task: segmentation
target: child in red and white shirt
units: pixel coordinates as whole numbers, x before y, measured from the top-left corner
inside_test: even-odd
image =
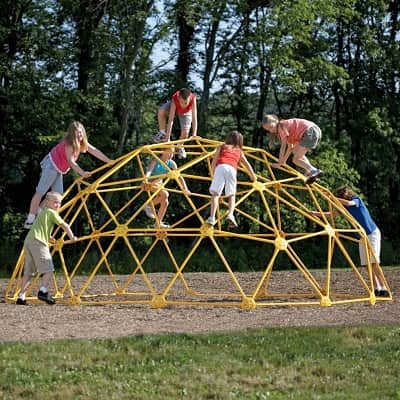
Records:
[[[185,139],[188,137],[191,126],[192,126],[192,136],[197,136],[197,110],[196,95],[186,88],[182,88],[173,94],[171,100],[164,104],[159,108],[157,116],[158,116],[159,132],[154,136],[153,141],[155,142],[168,141],[170,140],[172,128],[175,116],[176,113],[179,119],[181,131],[180,134],[180,139]],[[186,153],[183,147],[181,145],[178,149],[178,158],[186,158]]]

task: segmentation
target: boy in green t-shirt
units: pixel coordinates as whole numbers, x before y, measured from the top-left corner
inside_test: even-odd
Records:
[[[42,282],[37,297],[48,304],[53,305],[55,301],[48,292],[48,287],[54,270],[54,266],[49,247],[49,242],[55,240],[50,236],[54,225],[60,225],[65,231],[72,241],[77,240],[70,227],[58,214],[58,209],[60,208],[62,196],[56,192],[48,192],[45,198],[43,210],[38,215],[35,221],[26,237],[24,244],[25,259],[24,266],[24,274],[21,281],[21,289],[16,304],[22,305],[26,305],[25,292],[29,285],[32,276],[38,273],[41,275]]]

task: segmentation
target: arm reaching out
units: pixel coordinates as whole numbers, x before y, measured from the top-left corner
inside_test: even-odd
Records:
[[[77,241],[77,239],[75,235],[73,233],[70,227],[67,223],[64,222],[60,224],[60,225],[67,234],[72,241]]]
[[[192,115],[192,134],[193,136],[197,136],[197,105],[196,98],[195,96],[193,100]]]
[[[102,152],[91,144],[88,144],[88,153],[92,155],[98,159],[106,163],[110,163],[114,161],[113,160],[109,158]]]
[[[211,176],[215,175],[214,174],[215,169],[217,161],[219,157],[221,150],[222,145],[221,145],[217,147],[216,151],[211,164]]]
[[[171,104],[168,118],[168,122],[167,126],[166,135],[167,141],[170,141],[170,138],[174,120],[175,116],[176,108],[174,101],[171,101]]]
[[[257,178],[251,165],[248,161],[244,154],[242,153],[240,161],[241,164],[243,164],[247,171],[253,182],[257,180]]]
[[[66,156],[71,169],[78,173],[80,175],[85,178],[91,177],[91,173],[89,171],[85,171],[76,163],[74,155],[72,146],[67,145],[66,148]]]
[[[191,193],[187,186],[186,182],[183,176],[180,175],[178,179],[184,190],[189,196]],[[175,161],[171,160],[172,161],[171,166],[171,170],[175,170],[177,169],[177,165]]]

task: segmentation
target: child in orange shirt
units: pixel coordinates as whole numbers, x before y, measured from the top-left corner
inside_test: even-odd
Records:
[[[230,227],[236,227],[238,226],[234,216],[235,201],[237,180],[237,170],[239,164],[243,164],[247,170],[253,182],[257,179],[252,167],[245,156],[242,150],[243,142],[243,138],[242,134],[236,131],[232,131],[227,136],[224,143],[218,147],[212,162],[211,168],[213,176],[212,182],[209,190],[212,196],[211,203],[210,215],[206,222],[211,225],[215,225],[216,221],[215,217],[220,195],[225,187],[225,194],[228,198],[228,214],[227,219]]]

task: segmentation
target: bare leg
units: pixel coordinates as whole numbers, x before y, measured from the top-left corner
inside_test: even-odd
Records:
[[[189,131],[187,130],[181,130],[180,137],[180,139],[184,139],[188,138]]]
[[[159,128],[160,131],[165,131],[166,129],[166,125],[168,114],[167,110],[163,109],[164,108],[159,108],[157,115]]]
[[[234,213],[235,205],[235,195],[231,195],[233,196],[229,196],[228,201],[228,216],[229,216],[233,217]]]
[[[217,207],[218,207],[219,199],[219,195],[213,191],[210,206],[210,215],[212,219],[215,219]]]
[[[23,275],[21,282],[20,297],[22,294],[24,295],[30,283],[31,277],[31,275],[27,274]]]
[[[41,193],[36,192],[33,197],[31,201],[30,206],[29,213],[31,214],[35,214],[35,216],[38,212],[39,207],[43,196]]]
[[[307,148],[299,145],[296,145],[294,149],[293,150],[293,158],[292,158],[294,163],[308,172],[314,168],[306,156],[306,154],[308,150]]]
[[[42,287],[46,288],[47,289],[49,288],[50,282],[52,276],[52,272],[47,272],[42,275],[41,282]]]
[[[169,199],[169,195],[168,191],[164,190],[161,190],[158,197],[159,199],[160,206],[158,212],[158,221],[160,224],[163,220],[165,216],[167,208],[168,208],[169,202],[168,197]]]
[[[376,263],[371,263],[372,272],[376,287],[379,287],[383,289],[386,289],[385,283],[382,272]]]

